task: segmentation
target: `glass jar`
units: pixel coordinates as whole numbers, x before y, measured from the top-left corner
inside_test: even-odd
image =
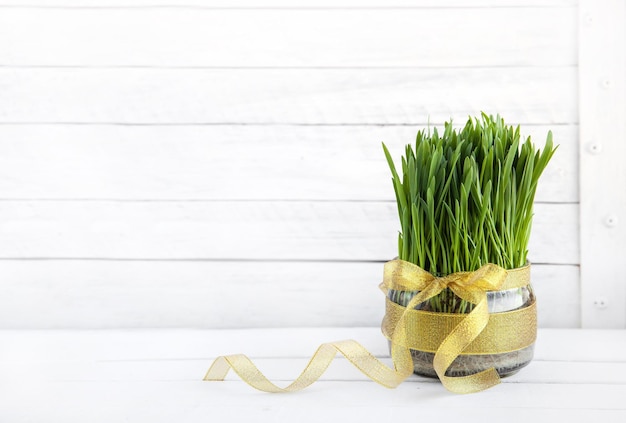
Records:
[[[529,346],[519,350],[497,354],[462,354],[456,358],[446,372],[446,376],[464,376],[476,373],[494,367],[501,377],[512,375],[532,361],[534,350],[534,343]],[[527,307],[534,303],[535,297],[530,284],[524,287],[500,291],[487,292],[488,309],[490,314],[507,312]],[[432,365],[435,353],[411,349],[411,354],[414,366],[414,373],[428,377],[438,377]],[[410,291],[388,290],[388,300],[405,307],[419,291]],[[451,290],[447,289],[440,294],[449,300],[451,304],[460,304],[461,300]],[[428,311],[433,311],[433,303],[431,299],[417,305],[414,309]]]

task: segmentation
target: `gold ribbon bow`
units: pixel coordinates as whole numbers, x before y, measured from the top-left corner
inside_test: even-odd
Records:
[[[393,356],[393,345],[399,342],[398,336],[403,348],[406,348],[406,325],[408,313],[418,305],[437,295],[446,288],[450,288],[458,297],[474,304],[475,308],[458,323],[439,345],[434,357],[433,366],[443,385],[449,390],[456,393],[467,393],[481,391],[499,383],[499,376],[496,370],[492,368],[472,375],[459,377],[449,377],[444,374],[452,363],[472,341],[474,341],[486,326],[489,320],[487,297],[486,292],[500,290],[507,278],[507,270],[493,264],[488,264],[473,272],[460,272],[441,277],[436,277],[418,266],[402,260],[393,260],[385,264],[384,271],[383,290],[392,289],[406,291],[419,291],[407,305],[400,321],[404,325],[395,327],[392,338],[392,358]],[[397,330],[402,330],[402,334],[396,335]]]
[[[458,355],[479,336],[488,323],[489,317],[486,292],[529,285],[528,272],[507,271],[499,266],[488,264],[473,272],[460,272],[442,277],[436,277],[412,263],[400,260],[394,260],[385,264],[383,282],[380,288],[408,291],[419,291],[402,311],[390,335],[393,369],[386,366],[356,341],[350,340],[322,344],[314,354],[305,369],[295,381],[285,388],[281,388],[269,381],[247,357],[241,354],[217,357],[207,372],[203,380],[222,381],[231,368],[250,386],[265,392],[294,392],[309,386],[321,376],[337,353],[341,354],[370,379],[389,388],[395,388],[413,373],[413,362],[407,342],[407,328],[410,316],[415,306],[435,296],[448,287],[459,297],[474,304],[474,309],[463,317],[443,340],[436,351],[433,366],[444,387],[454,393],[469,393],[481,391],[499,383],[500,379],[496,370],[492,368],[469,376],[451,377],[445,375],[446,371]]]

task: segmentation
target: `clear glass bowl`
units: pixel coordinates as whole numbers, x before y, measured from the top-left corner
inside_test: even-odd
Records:
[[[476,373],[494,367],[502,378],[503,377],[513,374],[530,363],[533,357],[534,349],[534,344],[516,351],[498,354],[472,355],[459,355],[446,371],[446,376],[464,376]],[[487,292],[489,313],[497,313],[510,311],[526,307],[532,304],[535,298],[531,285],[525,287],[501,291]],[[437,377],[433,365],[434,353],[411,349],[415,373],[422,376],[431,377]],[[389,290],[388,297],[391,301],[405,307],[419,291],[405,291]],[[430,301],[416,305],[415,309],[431,311]],[[455,301],[462,301],[449,290],[446,294],[455,297]]]

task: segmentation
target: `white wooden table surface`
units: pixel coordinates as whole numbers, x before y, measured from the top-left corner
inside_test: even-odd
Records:
[[[626,330],[542,329],[539,333],[534,361],[519,373],[503,380],[502,384],[478,394],[458,395],[448,393],[437,381],[413,376],[393,391],[366,379],[343,358],[336,359],[320,381],[303,391],[292,394],[267,394],[253,390],[232,374],[223,382],[201,382],[212,358],[220,354],[247,353],[270,378],[285,384],[298,375],[319,343],[350,338],[358,340],[376,355],[389,362],[386,343],[378,328],[293,329],[217,330],[118,330],[0,331],[0,422],[134,422],[287,421],[300,422],[317,421],[387,421],[392,418],[436,418],[440,421],[482,422],[487,416],[492,421],[583,421],[626,422]]]

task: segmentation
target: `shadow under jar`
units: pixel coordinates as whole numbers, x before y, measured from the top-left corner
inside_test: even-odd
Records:
[[[534,343],[526,347],[515,351],[496,354],[475,354],[459,355],[453,362],[446,372],[446,376],[456,377],[469,375],[494,367],[501,377],[512,375],[531,362],[533,357]],[[524,308],[534,303],[535,297],[530,284],[524,287],[500,291],[493,291],[487,292],[488,309],[490,314],[507,312]],[[411,349],[411,354],[413,361],[415,374],[428,377],[438,377],[432,365],[435,353]],[[388,297],[390,301],[405,307],[419,291],[410,291],[388,290]],[[440,295],[438,304],[439,308],[442,302],[448,302],[452,309],[460,306],[462,300],[449,289],[445,289]],[[435,311],[432,298],[416,306],[415,310]]]

